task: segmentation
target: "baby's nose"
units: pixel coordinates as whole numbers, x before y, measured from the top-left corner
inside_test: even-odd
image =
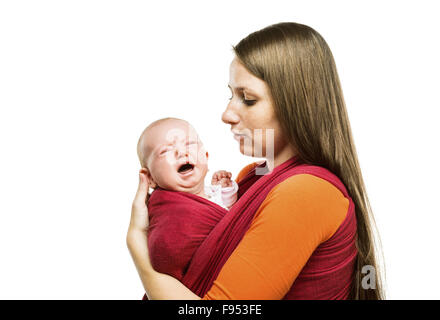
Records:
[[[176,149],[176,154],[177,158],[183,157],[187,157],[188,155],[188,149],[185,147],[179,147],[177,148]]]

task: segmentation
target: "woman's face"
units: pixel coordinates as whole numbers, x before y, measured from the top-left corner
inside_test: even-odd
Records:
[[[287,144],[283,135],[280,124],[275,114],[272,99],[267,84],[262,80],[256,77],[252,74],[241,64],[237,58],[234,58],[230,66],[230,78],[228,87],[230,88],[232,96],[228,105],[222,116],[222,121],[232,126],[230,127],[235,139],[240,143],[240,152],[245,155],[257,157],[264,157],[269,161],[274,160],[275,166],[287,160],[294,155],[291,145]]]

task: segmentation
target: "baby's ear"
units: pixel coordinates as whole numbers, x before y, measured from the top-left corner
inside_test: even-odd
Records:
[[[157,183],[156,183],[151,175],[151,174],[148,168],[143,167],[140,171],[140,172],[145,174],[146,175],[148,179],[148,183],[149,187],[155,189],[157,187]]]
[[[207,160],[209,158],[209,154],[207,150],[206,152],[206,156]]]

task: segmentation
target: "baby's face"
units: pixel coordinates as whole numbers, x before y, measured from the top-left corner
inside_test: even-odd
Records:
[[[192,193],[198,193],[204,184],[204,179],[208,170],[207,163],[208,155],[199,139],[195,130],[187,123],[183,121],[173,120],[168,120],[149,129],[147,139],[146,147],[148,150],[147,164],[152,180],[160,187],[164,189]]]

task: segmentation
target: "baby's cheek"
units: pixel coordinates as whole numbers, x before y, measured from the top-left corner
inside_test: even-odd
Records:
[[[202,150],[199,150],[197,157],[197,163],[203,165],[207,165],[208,161],[207,157],[206,156],[206,151],[204,149],[200,149]]]

